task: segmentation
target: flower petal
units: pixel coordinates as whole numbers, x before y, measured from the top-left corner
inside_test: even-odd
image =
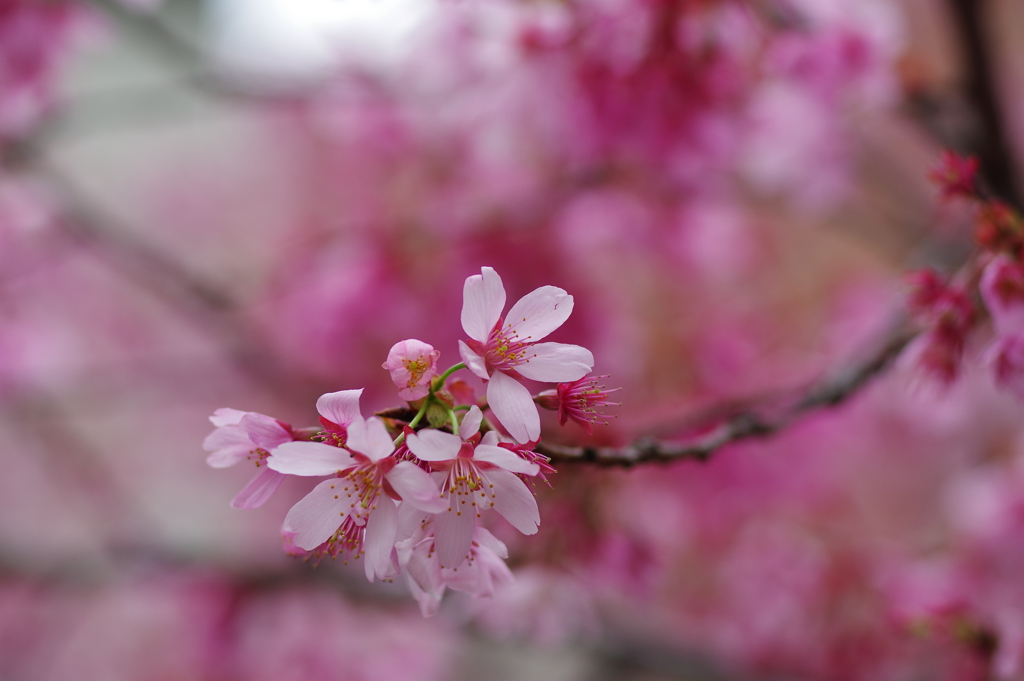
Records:
[[[508,551],[506,545],[498,539],[486,529],[482,527],[477,527],[474,536],[474,541],[481,546],[486,548],[492,551],[502,559],[508,559]]]
[[[506,294],[500,277],[491,267],[482,267],[480,275],[474,275],[467,278],[464,287],[464,298],[461,316],[462,327],[469,337],[483,343],[499,319],[505,304]]]
[[[537,533],[540,520],[538,507],[536,500],[523,481],[513,474],[499,469],[486,472],[486,481],[493,485],[492,491],[493,495],[494,509],[523,534],[530,535]]]
[[[539,466],[524,459],[508,449],[499,447],[480,444],[474,450],[474,460],[490,463],[502,469],[515,473],[519,473],[533,476],[540,472]]]
[[[286,442],[292,441],[291,433],[276,420],[266,415],[255,413],[248,413],[240,420],[239,424],[246,432],[253,443],[257,446],[267,450],[271,450]]]
[[[378,417],[374,417],[364,420],[361,417],[352,421],[348,426],[347,446],[351,451],[363,454],[375,462],[388,456],[394,451],[394,444],[382,420]]]
[[[394,546],[398,524],[398,514],[395,502],[385,495],[380,494],[375,503],[376,509],[372,512],[368,520],[364,537],[365,563],[365,570],[368,581],[373,582],[375,576],[381,579],[386,579],[394,570],[392,563],[392,553]]]
[[[561,288],[550,286],[543,286],[526,295],[515,304],[505,317],[505,326],[513,329],[521,342],[535,342],[545,337],[564,323],[571,314],[574,304],[573,297]]]
[[[231,466],[246,458],[255,448],[248,435],[241,427],[233,425],[217,427],[204,441],[203,446],[205,450],[211,452],[206,461],[209,466],[216,468],[223,468]]]
[[[402,498],[406,502],[417,509],[429,513],[438,513],[446,510],[448,506],[438,487],[426,472],[411,462],[404,461],[399,463],[387,474],[386,478]]]
[[[424,461],[448,461],[457,457],[462,445],[462,439],[456,435],[432,429],[425,429],[408,436],[407,443],[408,448],[420,459]]]
[[[451,493],[448,498],[448,509],[434,516],[435,532],[435,546],[438,558],[442,567],[454,568],[459,566],[466,558],[471,546],[476,517],[475,510],[465,511],[459,510],[459,497]]]
[[[243,509],[253,509],[263,505],[280,485],[284,479],[284,475],[268,468],[263,468],[239,493],[230,504],[232,508]]]
[[[347,498],[339,499],[335,487],[338,481],[335,479],[323,481],[301,500],[292,507],[285,518],[283,529],[294,534],[294,544],[307,551],[312,550],[327,540],[336,532],[346,516],[349,502]]]
[[[356,419],[361,417],[359,401],[363,389],[352,389],[339,391],[322,395],[317,401],[316,406],[320,415],[333,422],[346,427]]]
[[[540,421],[536,406],[528,389],[516,380],[500,372],[495,372],[487,386],[487,398],[489,407],[494,415],[517,442],[524,443],[534,441],[540,437]]]
[[[481,411],[478,407],[474,405],[469,410],[463,419],[459,429],[459,435],[463,440],[467,440],[479,431],[483,416]]]
[[[331,475],[357,464],[348,452],[344,449],[321,443],[303,442],[289,442],[276,448],[267,461],[269,468],[284,474],[303,476],[322,476]]]
[[[585,348],[575,345],[548,342],[535,344],[527,349],[527,359],[525,363],[516,365],[515,369],[523,376],[532,380],[557,383],[575,381],[583,377],[592,370],[594,359],[592,353]]]
[[[458,340],[460,356],[463,361],[471,372],[477,376],[486,380],[488,375],[485,359],[476,353],[464,342]]]
[[[237,425],[243,416],[248,412],[227,408],[216,409],[214,413],[208,418],[214,426],[219,427],[230,425]]]

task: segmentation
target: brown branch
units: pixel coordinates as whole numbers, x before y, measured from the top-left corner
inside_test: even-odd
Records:
[[[973,146],[979,156],[986,180],[995,194],[1019,207],[1023,206],[1012,150],[1012,145],[998,97],[996,75],[993,69],[992,56],[986,49],[991,43],[984,34],[987,12],[993,4],[985,0],[949,0],[948,3],[964,54],[967,79],[966,92],[978,118],[979,129],[975,131]]]
[[[639,439],[624,447],[569,446],[542,442],[535,450],[549,457],[555,464],[580,462],[612,467],[630,467],[638,464],[657,462],[666,463],[684,460],[705,461],[721,448],[731,443],[749,439],[771,436],[812,412],[839,405],[849,399],[889,366],[918,333],[905,321],[901,320],[877,349],[864,360],[843,369],[800,392],[800,397],[787,399],[781,408],[772,404],[779,400],[767,400],[763,409],[748,409],[734,414],[714,426],[706,434],[683,441],[669,441],[648,437]]]

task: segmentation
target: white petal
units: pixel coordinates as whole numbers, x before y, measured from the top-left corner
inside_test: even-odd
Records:
[[[280,485],[284,479],[285,475],[264,467],[231,502],[231,507],[239,509],[253,509],[263,505]]]
[[[429,474],[411,462],[405,461],[399,463],[387,474],[386,478],[402,498],[404,502],[422,511],[429,513],[438,513],[446,510],[448,505],[445,499],[441,497],[439,488],[431,478]]]
[[[527,359],[525,363],[516,365],[515,370],[528,379],[546,382],[570,382],[580,379],[592,370],[594,359],[592,353],[582,346],[548,342],[536,344],[527,349]]]
[[[398,522],[398,512],[394,501],[385,495],[380,494],[375,502],[376,508],[371,514],[367,523],[364,539],[365,561],[365,570],[368,580],[373,582],[375,576],[384,580],[393,569],[391,556],[394,546]]]
[[[316,404],[318,412],[324,417],[333,422],[346,427],[357,418],[361,418],[359,401],[363,389],[354,389],[325,394],[318,399]]]
[[[457,457],[462,445],[462,439],[456,435],[432,429],[425,429],[408,436],[407,443],[409,449],[420,459],[424,461],[448,461]]]
[[[450,510],[446,510],[434,516],[435,532],[435,548],[441,566],[450,568],[459,566],[466,558],[471,546],[476,517],[476,509],[465,505],[469,510],[462,511],[459,507],[459,497],[451,493],[448,498]]]
[[[458,340],[460,356],[462,360],[470,371],[478,377],[486,380],[488,376],[485,359],[476,353],[464,342]]]
[[[460,425],[459,431],[459,435],[463,440],[467,440],[478,432],[483,418],[481,410],[475,404],[468,411]]]
[[[267,461],[268,468],[285,474],[303,476],[320,476],[333,475],[339,471],[352,467],[356,464],[349,452],[344,449],[321,443],[307,442],[288,442],[275,449]]]
[[[323,481],[307,495],[290,509],[284,521],[284,530],[295,534],[294,541],[295,545],[306,550],[312,550],[327,540],[336,532],[346,516],[350,501],[339,493],[336,486],[340,481],[335,479]]]
[[[498,433],[492,430],[484,434],[481,440],[480,444],[495,446],[499,445],[500,439]]]
[[[528,389],[516,380],[500,372],[495,372],[487,386],[487,398],[489,407],[494,415],[518,443],[525,443],[537,440],[540,435],[540,421],[537,408]]]
[[[537,533],[540,520],[538,507],[535,499],[524,482],[513,474],[500,469],[486,472],[486,481],[493,485],[492,491],[493,495],[494,509],[523,534],[530,535]]]
[[[480,444],[475,448],[473,460],[486,462],[513,473],[520,473],[533,476],[539,472],[539,466],[524,459],[508,449],[499,447]]]
[[[505,291],[499,275],[490,267],[483,267],[480,275],[469,276],[464,285],[464,298],[461,319],[463,329],[469,337],[480,342],[484,342],[500,317],[505,304]]]
[[[562,289],[552,286],[543,286],[533,291],[522,298],[514,305],[505,318],[505,328],[511,326],[517,335],[518,340],[524,342],[535,342],[545,337],[564,323],[570,315],[574,304],[573,297]]]
[[[361,417],[355,420],[349,425],[346,445],[351,451],[363,454],[375,462],[391,454],[394,450],[394,444],[382,420],[377,417],[372,417],[364,421]]]

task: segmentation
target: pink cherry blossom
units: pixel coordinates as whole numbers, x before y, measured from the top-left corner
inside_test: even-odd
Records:
[[[469,554],[477,521],[485,510],[492,508],[523,534],[531,535],[537,532],[540,520],[536,500],[517,474],[536,475],[540,470],[538,464],[527,461],[509,449],[500,447],[497,433],[490,431],[481,438],[478,432],[483,416],[478,407],[472,407],[463,420],[458,435],[427,429],[408,436],[408,447],[418,457],[446,475],[441,488],[441,496],[447,501],[441,511],[434,511],[437,554],[443,567],[459,567]]]
[[[605,376],[593,378],[585,377],[569,383],[560,383],[555,390],[545,391],[538,395],[536,401],[541,407],[558,411],[559,424],[564,426],[569,419],[582,426],[589,433],[593,433],[592,425],[607,417],[598,410],[605,406],[620,406],[608,400],[609,394],[619,389],[608,389],[597,384],[597,379]]]
[[[292,427],[265,415],[252,412],[246,412],[222,407],[209,418],[216,428],[204,441],[204,449],[210,453],[207,459],[207,464],[217,469],[232,466],[246,459],[253,461],[259,472],[230,503],[233,508],[252,509],[263,505],[283,481],[284,475],[267,467],[266,460],[277,447],[294,439]]]
[[[446,507],[429,475],[416,465],[393,456],[395,447],[382,420],[376,417],[365,420],[361,417],[348,423],[346,448],[313,442],[295,442],[278,448],[267,465],[281,473],[305,476],[336,476],[321,483],[291,509],[285,518],[284,531],[295,534],[292,541],[300,548],[311,552],[326,542],[334,552],[344,551],[358,556],[365,552],[367,578],[371,581],[376,577],[386,580],[394,571],[392,553],[398,525],[397,501],[406,501],[424,512],[437,512]]]
[[[482,527],[475,527],[467,559],[455,568],[442,567],[436,547],[435,522],[427,521],[418,528],[412,536],[398,543],[396,548],[410,591],[419,604],[423,615],[429,617],[435,615],[446,587],[470,594],[476,597],[489,597],[493,595],[496,585],[515,581],[504,560],[508,558],[507,546]]]
[[[524,296],[502,317],[506,295],[500,276],[491,267],[482,267],[481,274],[468,277],[465,283],[461,318],[463,329],[471,340],[459,342],[460,354],[467,367],[475,374],[487,382],[487,403],[498,420],[518,442],[536,441],[540,435],[540,420],[529,390],[518,381],[522,378],[546,382],[576,381],[591,371],[594,361],[592,352],[580,346],[557,343],[537,343],[566,322],[573,309],[573,298],[562,289],[552,286],[543,286]]]
[[[991,315],[997,335],[1004,335],[1024,332],[1024,266],[1005,256],[999,256],[986,267],[982,275],[979,288],[983,299]]]
[[[440,355],[432,346],[415,339],[407,339],[394,344],[383,367],[390,372],[392,380],[399,389],[399,396],[408,401],[418,400],[428,395],[430,382],[437,374],[436,363]]]

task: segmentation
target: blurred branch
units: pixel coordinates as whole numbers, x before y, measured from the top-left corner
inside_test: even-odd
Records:
[[[638,464],[658,462],[666,463],[684,460],[705,461],[721,448],[735,442],[774,435],[810,413],[842,404],[855,395],[874,378],[884,371],[918,334],[908,322],[902,319],[879,347],[864,360],[843,369],[800,392],[800,397],[785,399],[782,408],[777,406],[779,399],[767,399],[761,408],[751,408],[735,413],[716,424],[705,424],[706,434],[681,442],[642,437],[625,447],[568,446],[541,442],[536,451],[550,457],[554,464],[580,462],[612,467],[630,467]]]
[[[235,364],[246,373],[283,396],[306,393],[300,388],[301,378],[286,370],[271,351],[261,332],[239,315],[235,301],[221,287],[190,270],[152,245],[134,235],[135,230],[123,225],[108,213],[100,211],[79,189],[73,180],[50,165],[36,163],[35,168],[45,174],[46,181],[58,190],[65,218],[58,221],[58,225],[72,239],[86,246],[91,246],[116,271],[142,285],[157,297],[174,308],[187,313],[222,340]]]
[[[1024,206],[1017,181],[1011,142],[1008,134],[1004,115],[1000,106],[992,57],[987,50],[994,43],[985,36],[987,12],[993,5],[987,0],[948,0],[953,19],[952,23],[957,29],[964,54],[967,79],[967,94],[978,117],[979,127],[974,136],[974,144],[986,179],[995,194],[1019,207]]]

